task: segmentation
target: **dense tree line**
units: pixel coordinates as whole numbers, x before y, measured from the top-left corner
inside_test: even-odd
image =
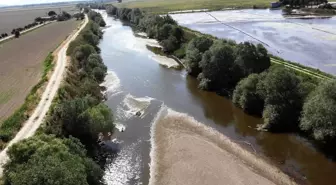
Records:
[[[329,1],[325,0],[280,0],[280,2],[281,2],[285,5],[290,5],[292,7],[303,7],[307,6],[318,5],[323,3],[327,3]]]
[[[35,21],[35,22],[32,23],[27,25],[22,28],[21,27],[13,29],[11,32],[11,34],[15,36],[17,38],[19,37],[21,32],[25,30],[29,29],[38,25],[39,23]]]
[[[68,68],[65,81],[59,90],[49,113],[44,124],[37,135],[33,137],[13,145],[8,152],[10,161],[5,167],[4,179],[6,185],[35,185],[39,184],[50,185],[75,185],[79,184],[88,185],[96,185],[105,184],[102,179],[103,172],[100,166],[90,158],[93,152],[91,150],[98,147],[97,143],[98,135],[102,132],[112,132],[114,127],[113,120],[113,116],[110,110],[106,105],[102,103],[103,97],[102,90],[99,84],[103,81],[107,70],[101,59],[97,45],[102,35],[99,25],[100,21],[97,22],[99,15],[94,16],[90,16],[90,21],[75,40],[70,45],[66,53],[72,58]]]
[[[106,6],[105,8],[108,14],[127,22],[131,23],[134,26],[141,31],[147,33],[148,37],[156,39],[159,41],[163,48],[164,52],[168,53],[172,53],[178,49],[179,49],[181,45],[184,41],[184,32],[182,28],[177,25],[176,21],[172,19],[169,15],[164,16],[144,14],[140,9],[136,8],[132,9],[126,8],[119,8],[112,6]]]
[[[88,14],[88,15],[90,19],[95,21],[99,26],[104,27],[106,26],[106,24],[104,20],[101,15],[101,14],[98,13],[93,11],[90,11]]]

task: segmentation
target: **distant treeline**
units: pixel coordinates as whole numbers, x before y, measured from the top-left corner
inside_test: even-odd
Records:
[[[139,9],[118,8],[113,6],[105,6],[107,13],[124,21],[130,22],[133,26],[142,31],[146,32],[149,37],[157,39],[163,47],[164,51],[170,54],[174,54],[181,58],[185,58],[185,64],[190,75],[197,77],[199,81],[199,88],[206,90],[213,91],[219,94],[232,98],[234,104],[241,108],[247,113],[262,117],[264,121],[263,125],[260,125],[259,129],[275,132],[298,132],[307,134],[317,140],[330,144],[334,143],[336,138],[336,92],[336,81],[321,81],[302,73],[296,72],[285,67],[271,64],[268,52],[261,44],[256,45],[246,42],[238,44],[232,40],[220,39],[205,35],[199,36],[190,34],[192,31],[180,27],[169,15],[163,16],[147,14]]]
[[[99,54],[99,49],[97,46],[102,35],[100,28],[101,20],[97,23],[96,20],[103,19],[100,15],[93,12],[89,12],[90,21],[77,38],[69,46],[67,53],[71,58],[63,84],[60,88],[51,108],[46,118],[45,124],[41,127],[35,136],[13,145],[8,152],[10,160],[5,167],[3,179],[6,185],[34,185],[38,184],[49,185],[54,185],[58,184],[67,185],[101,185],[106,184],[102,178],[104,173],[100,166],[92,159],[95,149],[98,145],[97,142],[99,133],[108,131],[112,132],[114,127],[113,120],[113,116],[109,108],[102,102],[103,98],[102,89],[99,84],[103,81],[107,70]]]
[[[281,2],[285,5],[290,5],[292,7],[302,7],[307,6],[318,5],[323,3],[327,3],[329,1],[327,0],[280,0],[280,2]]]
[[[17,38],[19,37],[21,32],[25,30],[29,29],[36,26],[40,24],[44,24],[47,21],[56,21],[54,20],[61,21],[65,21],[71,19],[72,17],[70,14],[64,11],[61,14],[57,15],[55,11],[49,11],[48,14],[49,17],[45,18],[41,17],[36,17],[33,23],[27,25],[23,27],[15,28],[11,31],[11,34],[15,36]],[[73,16],[78,20],[83,20],[84,18],[84,14],[82,13],[78,13]],[[1,34],[0,35],[0,40],[9,36],[7,33],[3,33]]]

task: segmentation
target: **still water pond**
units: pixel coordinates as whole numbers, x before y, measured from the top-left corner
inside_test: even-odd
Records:
[[[261,119],[247,115],[232,105],[231,101],[213,93],[201,91],[197,88],[198,82],[193,78],[188,76],[184,70],[168,69],[160,65],[153,59],[155,54],[146,49],[146,40],[135,37],[130,27],[124,25],[119,21],[109,17],[103,12],[108,26],[104,31],[104,36],[100,44],[102,58],[107,66],[109,71],[104,84],[107,88],[107,99],[106,104],[114,111],[117,127],[120,131],[116,131],[112,141],[118,143],[120,151],[107,163],[105,178],[109,185],[133,185],[140,184],[147,185],[149,178],[149,164],[150,138],[149,133],[152,120],[162,105],[167,106],[177,111],[189,114],[199,121],[218,130],[252,152],[256,151],[260,155],[278,166],[284,171],[297,178],[301,184],[327,185],[336,182],[336,164],[319,152],[306,140],[294,135],[259,132],[255,130],[256,125],[262,123]],[[142,113],[140,117],[135,115],[138,111]],[[253,148],[245,144],[247,141]]]
[[[282,58],[315,68],[319,68],[321,70],[332,74],[336,74],[336,17],[324,19],[295,19],[283,17],[281,10],[232,10],[228,11],[202,12],[197,13],[179,14],[173,14],[172,16],[179,24],[198,31],[216,36],[220,38],[225,38],[234,40],[238,42],[246,41],[250,41],[263,44],[271,53]]]

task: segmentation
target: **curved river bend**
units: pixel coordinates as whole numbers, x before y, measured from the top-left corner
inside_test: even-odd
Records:
[[[169,107],[179,112],[187,113],[199,121],[216,129],[252,152],[256,151],[261,156],[275,164],[285,172],[298,179],[299,184],[327,185],[336,182],[336,164],[327,158],[313,147],[307,140],[294,135],[284,134],[274,134],[263,132],[259,132],[255,130],[256,125],[262,123],[261,119],[247,115],[233,105],[231,101],[215,94],[197,89],[198,82],[193,78],[188,76],[184,70],[169,69],[158,64],[154,58],[155,54],[145,48],[147,40],[135,37],[130,27],[124,25],[119,21],[106,16],[106,12],[102,12],[108,26],[104,31],[104,35],[100,45],[102,57],[109,71],[104,84],[107,88],[107,105],[113,110],[118,129],[113,136],[113,142],[118,143],[119,151],[113,158],[109,159],[106,168],[105,179],[109,185],[125,185],[148,184],[149,176],[149,153],[150,149],[149,134],[151,122],[162,105]],[[141,112],[141,116],[134,115],[139,111]]]

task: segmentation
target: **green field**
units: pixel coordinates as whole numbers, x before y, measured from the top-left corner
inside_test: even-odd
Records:
[[[270,7],[270,0],[214,0],[138,0],[134,1],[128,1],[121,3],[114,3],[116,6],[120,7],[137,8],[141,8],[149,12],[156,13],[166,13],[170,11],[186,10],[197,9],[202,9],[219,10],[225,8],[251,8],[254,6],[258,8],[265,8]]]

